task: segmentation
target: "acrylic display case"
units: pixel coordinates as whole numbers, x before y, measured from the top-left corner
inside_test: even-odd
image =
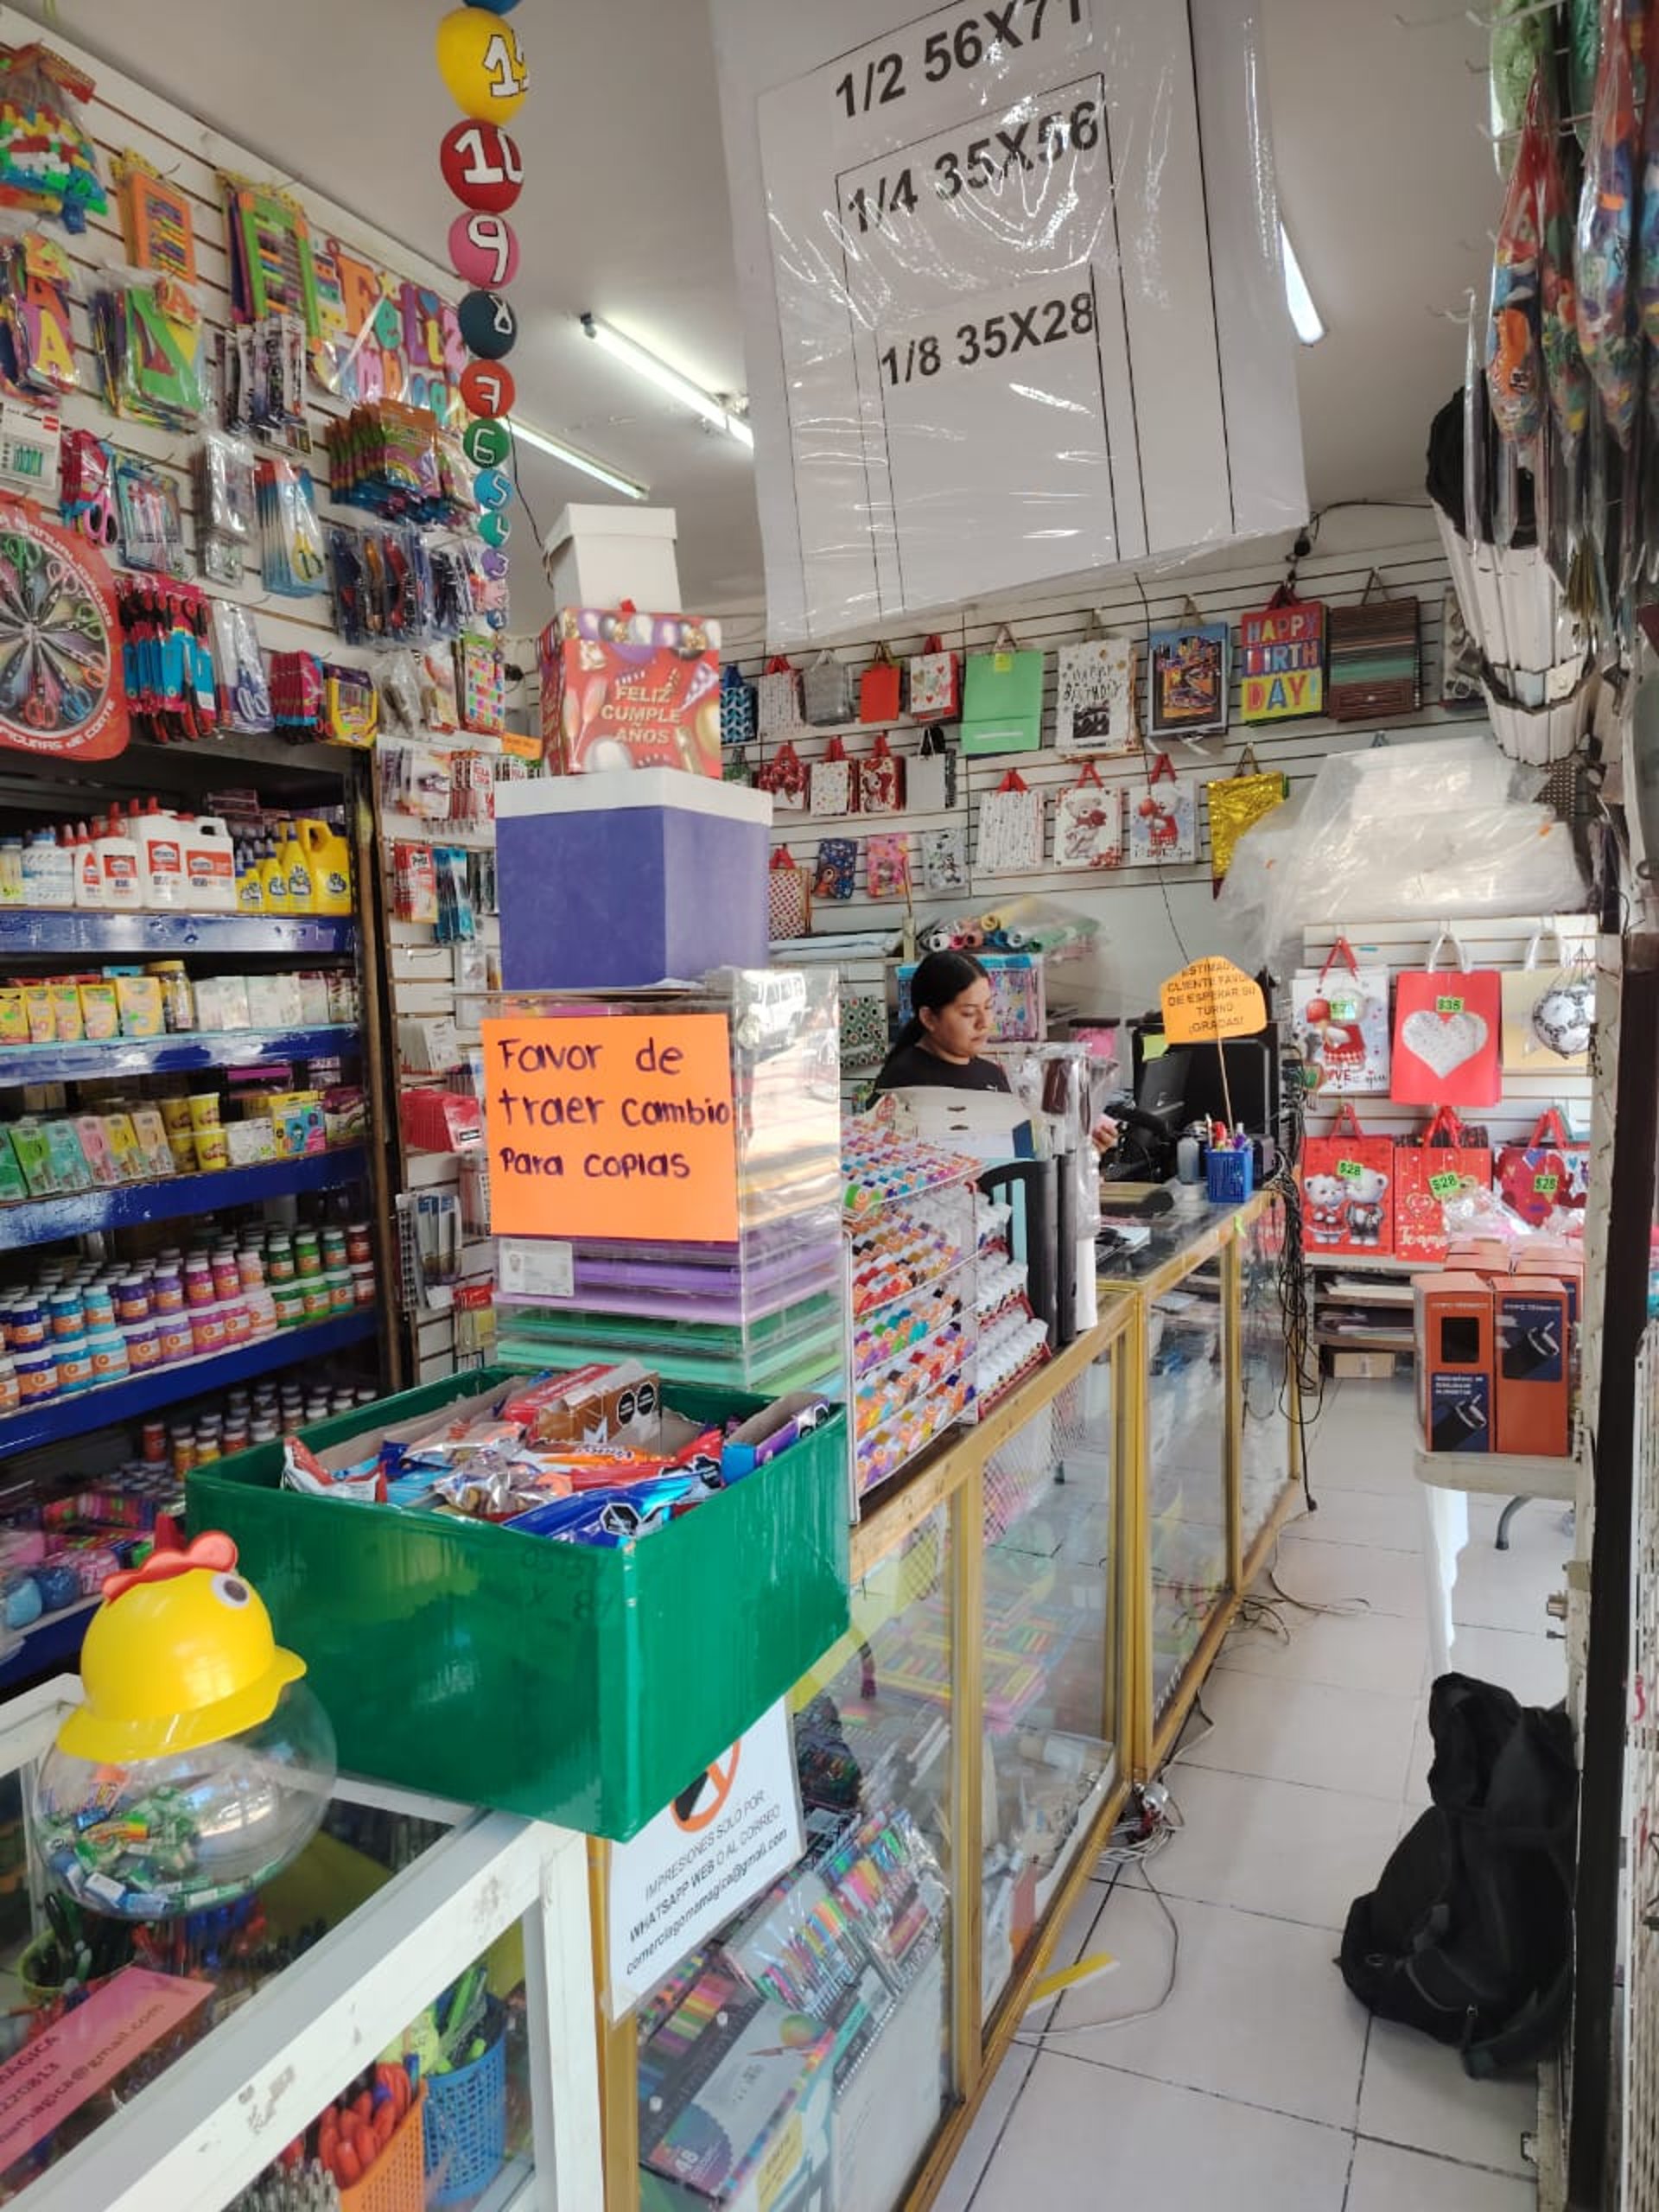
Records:
[[[612,994],[513,994],[490,1001],[490,1017],[592,1018],[715,1014],[727,1024],[735,1134],[736,1237],[718,1243],[510,1236],[501,1255],[497,1294],[499,1360],[523,1370],[636,1355],[667,1378],[773,1394],[831,1384],[843,1363],[837,981],[832,970],[719,970],[695,988]]]

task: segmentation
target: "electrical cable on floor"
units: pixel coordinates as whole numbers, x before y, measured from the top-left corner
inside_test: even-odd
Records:
[[[1178,1976],[1180,1949],[1180,1929],[1163,1894],[1152,1881],[1145,1861],[1156,1853],[1150,1851],[1140,1854],[1134,1861],[1144,1887],[1153,1897],[1169,1928],[1171,1939],[1169,1962],[1163,1989],[1154,2004],[1123,2013],[1072,2024],[1060,2024],[1015,2033],[1014,2043],[1040,2050],[1049,2041],[1096,2033],[1132,2024],[1152,2018],[1167,2004],[1174,1991]],[[1167,1840],[1168,1830],[1156,1831]]]

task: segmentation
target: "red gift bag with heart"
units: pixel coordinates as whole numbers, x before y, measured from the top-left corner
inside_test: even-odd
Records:
[[[1491,1188],[1492,1178],[1492,1153],[1482,1133],[1464,1127],[1454,1110],[1442,1106],[1420,1137],[1398,1140],[1395,1150],[1395,1249],[1397,1258],[1414,1261],[1445,1261],[1449,1241],[1445,1207],[1470,1188]]]
[[[1504,1145],[1497,1155],[1497,1187],[1504,1203],[1532,1226],[1543,1227],[1556,1209],[1583,1211],[1587,1199],[1589,1147],[1571,1140],[1559,1109],[1552,1106],[1541,1115],[1527,1145]]]
[[[1455,934],[1443,930],[1432,946],[1425,971],[1404,971],[1396,977],[1394,1041],[1389,1090],[1398,1103],[1429,1105],[1489,1106],[1501,1100],[1502,978],[1496,970],[1473,970]],[[1436,968],[1440,950],[1449,937],[1459,960],[1458,969],[1441,971]]]

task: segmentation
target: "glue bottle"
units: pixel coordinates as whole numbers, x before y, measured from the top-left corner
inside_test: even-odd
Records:
[[[112,802],[107,820],[99,823],[95,840],[103,876],[103,904],[106,909],[126,912],[139,911],[144,904],[138,844],[127,832],[118,801]]]
[[[105,904],[101,858],[88,823],[83,821],[77,825],[71,846],[74,871],[74,905],[78,909],[102,910]]]

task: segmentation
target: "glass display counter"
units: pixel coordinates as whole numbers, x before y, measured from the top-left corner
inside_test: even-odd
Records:
[[[6,2001],[0,2031],[0,2201],[41,2212],[219,2212],[264,2202],[274,2163],[315,2164],[345,2212],[422,2212],[462,2202],[496,2211],[601,2201],[586,1839],[543,1825],[340,1779],[318,1833],[296,1861],[244,1900],[188,1919],[134,1924],[67,1913],[29,1851],[24,1800],[75,1690],[56,1682],[14,1700],[0,1714],[0,1963]]]

